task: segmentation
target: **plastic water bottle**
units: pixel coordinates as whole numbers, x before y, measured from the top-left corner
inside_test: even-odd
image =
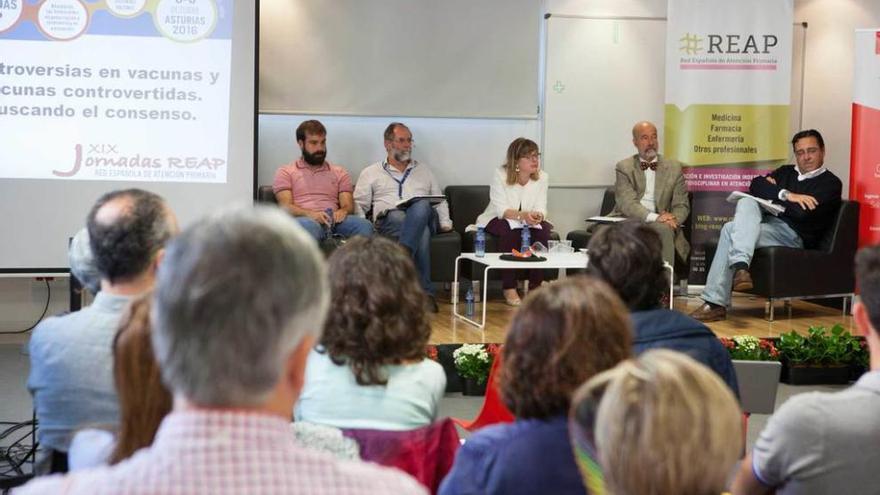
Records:
[[[521,247],[520,251],[524,253],[530,248],[531,244],[530,234],[530,230],[527,226],[523,226],[522,230]]]
[[[466,305],[466,316],[473,316],[475,310],[474,295],[473,288],[469,287],[465,297]]]
[[[475,239],[475,257],[485,257],[485,232],[483,227],[478,227]]]

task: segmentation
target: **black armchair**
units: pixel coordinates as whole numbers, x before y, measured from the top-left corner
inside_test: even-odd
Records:
[[[769,306],[769,322],[774,320],[773,302],[776,299],[799,299],[843,297],[843,309],[846,313],[846,300],[854,295],[855,282],[854,269],[854,259],[858,246],[859,202],[843,200],[833,225],[817,249],[802,249],[778,246],[756,249],[750,267],[754,287],[749,293],[768,298]]]
[[[576,249],[586,248],[598,224],[592,223],[587,224],[587,229],[576,230],[569,232],[566,238],[572,242],[572,246]],[[615,194],[613,186],[605,189],[605,190],[599,214],[601,216],[607,216],[613,211],[615,204]]]
[[[439,232],[431,238],[431,280],[434,282],[452,282],[454,279],[454,262],[461,252],[461,237],[458,231],[454,230],[451,232]],[[273,204],[277,204],[272,186],[267,185],[263,185],[258,187],[257,198],[257,202]]]

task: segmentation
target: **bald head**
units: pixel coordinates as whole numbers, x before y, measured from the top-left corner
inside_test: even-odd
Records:
[[[89,240],[96,268],[102,278],[112,283],[126,282],[138,277],[149,269],[155,256],[162,248],[167,240],[178,231],[176,218],[162,198],[153,193],[139,189],[128,189],[107,193],[99,199],[90,211],[87,221]]]
[[[657,156],[659,147],[656,127],[653,123],[646,121],[642,121],[635,124],[632,129],[633,139],[633,143],[636,148],[641,159],[647,161],[653,161]]]

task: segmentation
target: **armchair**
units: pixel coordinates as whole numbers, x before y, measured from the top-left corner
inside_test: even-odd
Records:
[[[817,249],[802,249],[778,246],[762,248],[755,250],[750,269],[754,286],[750,293],[768,298],[768,322],[774,319],[773,300],[843,297],[843,311],[846,312],[847,298],[853,298],[855,288],[854,259],[858,246],[859,202],[843,200],[834,223]]]

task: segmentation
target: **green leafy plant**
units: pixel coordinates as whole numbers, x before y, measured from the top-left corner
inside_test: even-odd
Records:
[[[459,375],[466,379],[472,379],[481,384],[485,383],[496,353],[496,349],[488,349],[482,344],[464,344],[453,352],[453,357],[456,369]]]
[[[739,360],[760,361],[779,361],[779,353],[771,340],[767,339],[761,339],[752,336],[742,335],[731,338],[720,338],[722,344],[729,352],[731,359]]]
[[[836,324],[828,332],[824,326],[810,327],[806,337],[793,331],[781,335],[776,346],[785,361],[792,365],[816,365],[821,366],[844,365],[858,363],[864,350],[862,345],[858,339],[844,329],[842,325]]]

